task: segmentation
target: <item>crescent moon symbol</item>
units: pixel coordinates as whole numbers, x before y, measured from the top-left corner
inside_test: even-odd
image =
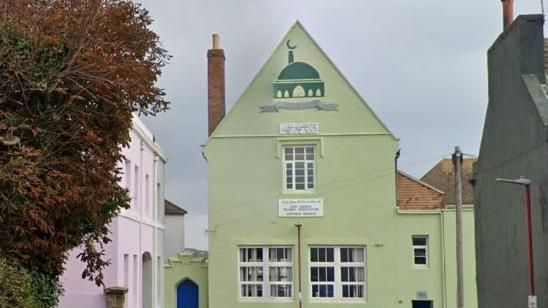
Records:
[[[287,40],[286,45],[289,49],[294,49],[298,46],[296,45],[291,46],[290,41],[291,43],[291,40]]]

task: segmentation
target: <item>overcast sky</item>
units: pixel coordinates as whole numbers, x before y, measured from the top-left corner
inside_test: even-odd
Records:
[[[400,140],[401,154],[399,168],[417,177],[421,176],[439,160],[453,152],[454,146],[459,145],[464,153],[478,154],[487,100],[487,80],[486,51],[502,30],[501,0],[423,0],[419,1],[399,0],[177,0],[140,0],[155,19],[153,28],[160,36],[163,44],[173,57],[159,82],[172,103],[169,111],[154,118],[143,119],[168,155],[166,182],[167,198],[188,210],[186,240],[188,247],[206,248],[205,233],[207,206],[207,166],[201,155],[201,146],[207,140],[207,49],[211,47],[211,34],[219,32],[226,57],[226,77],[227,109],[230,109],[294,22],[298,19],[386,125]],[[516,14],[535,14],[540,12],[540,0],[517,0]]]

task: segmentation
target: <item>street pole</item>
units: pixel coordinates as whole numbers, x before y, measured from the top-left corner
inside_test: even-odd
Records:
[[[529,305],[530,306],[532,305],[531,302],[534,301],[534,306],[536,307],[535,283],[534,276],[534,258],[533,254],[532,231],[532,222],[530,188],[530,184],[525,185],[526,193],[527,218],[528,238],[528,254],[529,274],[530,296],[528,299]]]
[[[302,284],[301,279],[302,281],[301,254],[301,232],[302,224],[299,223],[294,225],[297,229],[297,244],[298,264],[298,308],[302,308]]]
[[[528,308],[537,308],[537,299],[535,293],[534,261],[533,245],[532,224],[531,194],[530,190],[531,180],[522,176],[518,179],[513,180],[511,179],[497,178],[495,182],[502,182],[521,185],[525,187],[526,199],[526,217],[527,221],[528,249],[528,267],[529,285]]]
[[[463,155],[458,146],[456,146],[452,157],[455,173],[456,218],[456,241],[457,275],[457,308],[464,308],[464,294],[463,271],[464,266],[463,257],[463,241],[462,218],[462,163]]]

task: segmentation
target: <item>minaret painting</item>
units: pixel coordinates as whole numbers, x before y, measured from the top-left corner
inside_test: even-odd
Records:
[[[292,44],[291,40],[289,40],[285,43],[288,49],[288,64],[280,73],[276,81],[273,85],[273,92],[274,98],[297,98],[318,97],[322,97],[325,95],[324,84],[317,70],[309,64],[302,62],[295,62],[294,50],[297,48],[297,44]]]

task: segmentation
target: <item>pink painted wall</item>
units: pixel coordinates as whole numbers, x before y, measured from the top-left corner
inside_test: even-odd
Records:
[[[163,307],[163,266],[158,266],[164,263],[163,248],[163,239],[164,229],[163,216],[157,213],[163,213],[164,201],[163,183],[164,167],[166,159],[160,147],[154,143],[152,134],[139,119],[134,119],[134,127],[131,132],[131,142],[129,147],[122,150],[127,160],[121,166],[124,173],[120,185],[128,189],[132,198],[131,207],[122,211],[118,217],[114,218],[110,226],[112,242],[105,247],[107,258],[111,260],[111,264],[104,272],[104,278],[105,287],[127,287],[126,306],[131,308],[150,307]],[[85,268],[84,264],[76,259],[79,249],[74,249],[70,253],[62,280],[65,293],[60,302],[59,308],[99,308],[106,307],[106,301],[103,288],[95,286],[93,282],[81,279],[81,274]],[[151,255],[151,264],[152,276],[148,283],[143,284],[143,256],[146,252]],[[143,305],[143,294],[150,294],[149,300],[153,306]]]

